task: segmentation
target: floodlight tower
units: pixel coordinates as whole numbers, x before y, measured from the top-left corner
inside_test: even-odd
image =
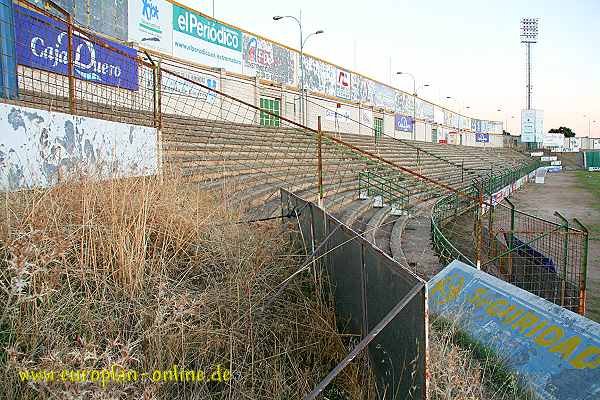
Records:
[[[531,110],[531,97],[532,93],[531,76],[532,63],[531,60],[531,45],[538,42],[538,28],[539,18],[523,18],[521,21],[521,43],[526,44],[526,109]]]

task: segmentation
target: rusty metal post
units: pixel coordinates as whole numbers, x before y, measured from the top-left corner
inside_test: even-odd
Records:
[[[482,269],[481,268],[481,262],[482,258],[481,256],[482,252],[483,238],[483,207],[484,203],[483,192],[483,181],[481,181],[479,187],[479,201],[477,213],[477,227],[476,225],[477,233],[477,242],[476,265],[478,270]]]
[[[73,28],[72,17],[70,13],[66,13],[67,23],[67,33],[68,41],[67,60],[68,68],[67,68],[69,88],[69,107],[70,113],[75,114],[76,110],[76,104],[75,97],[76,93],[75,88],[74,67],[73,58]]]
[[[318,140],[317,144],[318,152],[317,157],[318,155],[318,163],[317,167],[318,177],[318,192],[319,190],[318,199],[318,203],[319,207],[323,208],[323,199],[324,195],[323,186],[323,181],[322,158],[322,138],[321,119],[321,115],[318,118]]]
[[[71,14],[52,0],[46,0],[46,4],[53,8],[64,16],[67,24],[67,37],[68,41],[67,58],[67,72],[69,88],[69,110],[73,115],[76,111],[75,94],[74,62],[73,64],[73,22]]]
[[[514,239],[515,225],[515,206],[507,197],[505,200],[510,207],[511,211],[511,216],[510,229],[508,243],[508,248],[509,252],[508,257],[508,274],[509,278],[508,282],[510,283],[514,282],[513,273],[513,253],[512,251]]]
[[[567,219],[557,211],[553,214],[557,217],[562,221],[562,227],[564,228],[563,247],[563,257],[562,270],[561,289],[560,298],[561,306],[565,307],[565,298],[566,286],[569,249],[568,244],[569,224]]]
[[[581,315],[585,315],[586,307],[586,291],[587,269],[588,259],[589,237],[589,232],[587,228],[576,218],[574,218],[574,221],[584,233],[583,251],[581,261],[581,269],[579,278],[580,282],[579,295],[579,300],[578,313]]]

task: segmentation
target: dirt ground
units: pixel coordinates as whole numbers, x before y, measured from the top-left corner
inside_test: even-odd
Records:
[[[547,174],[544,184],[530,183],[523,189],[514,193],[512,199],[517,209],[552,221],[557,221],[553,214],[556,210],[570,220],[576,217],[591,231],[590,236],[588,257],[587,294],[586,315],[593,320],[600,322],[600,238],[595,237],[595,232],[600,224],[600,209],[598,205],[600,201],[589,189],[582,185],[575,172],[564,172],[553,174]]]

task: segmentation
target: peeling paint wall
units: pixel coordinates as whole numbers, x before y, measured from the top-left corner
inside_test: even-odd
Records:
[[[0,191],[10,191],[40,187],[48,187],[60,182],[85,176],[89,176],[100,179],[155,175],[158,170],[157,141],[157,129],[72,115],[5,104],[0,104]]]

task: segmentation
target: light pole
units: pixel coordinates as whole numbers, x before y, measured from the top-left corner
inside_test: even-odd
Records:
[[[583,117],[588,119],[588,138],[590,137],[591,129],[591,120],[590,116],[586,115],[583,115]]]
[[[416,140],[416,135],[415,131],[416,123],[416,96],[417,98],[416,89],[416,81],[414,75],[410,73],[406,72],[398,72],[395,74],[400,75],[407,75],[411,77],[413,81],[413,115],[412,136],[411,140]]]
[[[303,49],[306,42],[311,36],[324,33],[324,30],[318,30],[310,34],[303,40],[303,32],[301,18],[301,10],[299,18],[295,18],[297,17],[289,15],[287,16],[274,16],[273,19],[274,21],[278,21],[285,18],[290,18],[296,21],[299,27],[300,33],[300,66],[301,76],[300,80],[301,90],[301,104],[300,109],[302,117],[302,121],[304,125],[306,125],[305,104],[304,74],[304,70]]]
[[[506,113],[503,113],[502,109],[500,108],[496,111],[501,113],[501,119],[502,117],[504,121],[503,132],[506,128],[507,131],[507,122]]]

